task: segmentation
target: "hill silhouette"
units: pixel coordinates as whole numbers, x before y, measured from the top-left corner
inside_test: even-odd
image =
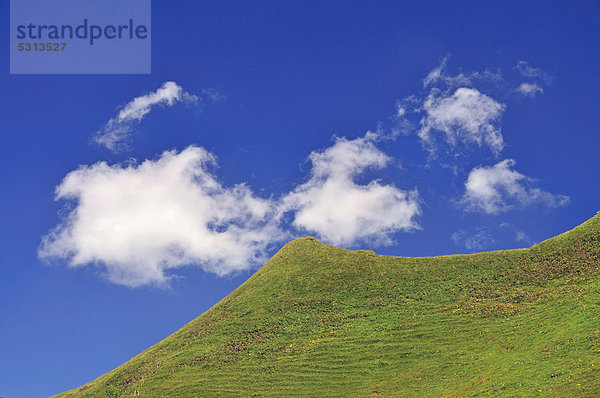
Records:
[[[291,241],[240,287],[186,326],[114,370],[81,387],[59,395],[63,397],[119,397],[123,396],[172,397],[213,396],[390,396],[596,396],[600,393],[600,213],[580,226],[530,248],[473,254],[420,258],[380,256],[371,251],[351,251],[327,245],[309,237]]]

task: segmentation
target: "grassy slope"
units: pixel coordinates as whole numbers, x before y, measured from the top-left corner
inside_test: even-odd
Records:
[[[600,393],[600,213],[573,230],[528,249],[428,258],[400,258],[377,255],[370,251],[350,251],[323,244],[311,238],[301,238],[287,244],[250,279],[214,307],[172,335],[99,379],[59,396],[237,396],[485,396],[493,395],[596,396]]]

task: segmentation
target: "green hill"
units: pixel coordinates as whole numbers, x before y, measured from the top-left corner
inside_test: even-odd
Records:
[[[300,238],[287,244],[251,278],[215,306],[167,338],[112,371],[79,388],[59,395],[63,397],[145,396],[150,397],[245,396],[385,397],[430,396],[600,396],[600,213],[573,230],[527,249],[425,258],[402,258],[376,255],[373,251],[350,251],[320,243],[313,238]]]

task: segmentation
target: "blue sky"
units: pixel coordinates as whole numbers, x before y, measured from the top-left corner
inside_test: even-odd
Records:
[[[152,2],[152,73],[148,75],[9,75],[8,49],[0,59],[0,164],[1,248],[0,349],[0,395],[11,397],[43,396],[74,388],[110,370],[180,328],[236,288],[287,241],[307,234],[347,248],[370,248],[383,255],[422,256],[525,247],[570,229],[599,211],[600,175],[600,96],[600,5],[597,1],[555,2],[227,2]],[[8,26],[9,4],[0,3],[2,17]],[[0,32],[5,50],[9,44],[8,28]]]

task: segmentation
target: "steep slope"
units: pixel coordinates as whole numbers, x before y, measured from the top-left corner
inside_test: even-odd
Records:
[[[242,286],[183,328],[116,369],[79,388],[59,395],[63,397],[164,396],[425,396],[524,395],[593,396],[600,394],[600,213],[577,228],[527,249],[427,258],[400,258],[377,255],[370,251],[350,251],[323,244],[312,238],[301,238],[287,244]]]

